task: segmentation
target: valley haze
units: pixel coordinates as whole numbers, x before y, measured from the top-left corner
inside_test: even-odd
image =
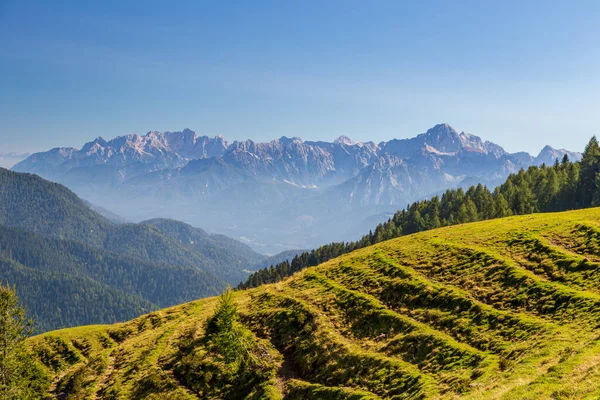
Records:
[[[43,178],[63,184],[94,205],[132,221],[161,217],[177,219],[201,228],[240,239],[257,251],[271,255],[289,249],[310,248],[333,241],[353,240],[411,202],[430,197],[449,189],[481,183],[491,188],[503,182],[508,175],[533,165],[551,164],[567,155],[571,161],[579,161],[581,153],[545,146],[535,157],[526,152],[508,153],[501,146],[465,132],[458,132],[447,124],[439,124],[412,138],[375,142],[354,142],[344,135],[331,142],[313,141],[284,137],[263,143],[250,140],[229,142],[222,136],[200,136],[190,129],[174,132],[149,132],[144,135],[133,134],[106,140],[101,137],[87,143],[80,149],[65,147],[34,154],[14,166],[11,170],[37,174]]]

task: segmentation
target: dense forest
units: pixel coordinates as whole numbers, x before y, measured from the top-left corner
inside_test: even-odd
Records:
[[[2,279],[17,287],[19,295],[38,323],[38,329],[44,330],[57,327],[91,323],[120,321],[157,308],[176,304],[200,297],[218,294],[225,283],[209,272],[193,267],[155,262],[118,254],[80,242],[46,238],[20,229],[0,227],[0,265],[2,269]]]
[[[103,244],[105,232],[113,226],[111,222],[92,210],[71,191],[61,185],[47,181],[35,175],[13,172],[0,167],[0,226],[21,228],[37,234],[65,239],[73,239],[100,246]]]
[[[503,184],[491,190],[482,185],[472,186],[465,191],[461,188],[446,191],[443,195],[410,204],[407,208],[397,212],[393,217],[357,241],[351,242],[335,242],[298,255],[290,261],[285,261],[257,271],[250,276],[246,282],[240,283],[239,288],[248,288],[279,281],[306,267],[313,266],[357,249],[397,237],[435,228],[502,217],[540,212],[563,211],[600,205],[600,146],[595,135],[587,144],[581,162],[571,162],[566,155],[561,161],[557,160],[553,166],[534,166],[509,176]]]
[[[240,242],[221,235],[211,235],[202,230],[178,221],[158,219],[136,224],[123,224],[115,223],[98,214],[67,188],[32,175],[0,169],[0,280],[16,287],[24,305],[35,319],[38,332],[70,326],[94,323],[111,323],[128,319],[157,308],[217,294],[229,284],[238,282],[248,276],[247,270],[266,258]]]
[[[19,228],[44,236],[61,239],[74,240],[105,249],[112,252],[142,259],[179,265],[194,266],[213,273],[228,283],[236,283],[247,277],[245,270],[266,258],[242,243],[222,235],[210,235],[202,230],[178,221],[163,219],[157,219],[137,224],[117,224],[105,218],[94,211],[74,193],[65,187],[30,174],[17,173],[0,168],[0,226]]]

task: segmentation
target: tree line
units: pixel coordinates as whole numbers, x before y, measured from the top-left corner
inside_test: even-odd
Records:
[[[250,275],[246,282],[240,283],[238,288],[242,289],[256,287],[263,284],[277,282],[307,267],[314,266],[346,253],[397,237],[431,229],[458,224],[540,212],[564,211],[595,206],[600,206],[600,146],[595,135],[586,146],[581,162],[571,162],[566,154],[561,161],[557,160],[552,166],[533,166],[510,175],[504,183],[492,190],[480,184],[469,188],[465,191],[461,188],[448,190],[440,196],[412,203],[405,209],[396,212],[392,218],[381,224],[357,241],[349,242],[334,242],[296,256],[290,261],[285,261],[257,271]]]

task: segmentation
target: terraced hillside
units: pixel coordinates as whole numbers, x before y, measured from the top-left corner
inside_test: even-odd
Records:
[[[206,333],[218,299],[205,299],[146,315],[130,322],[109,326],[91,326],[52,332],[30,339],[29,346],[54,380],[48,395],[66,398],[157,399],[231,398],[342,399],[425,399],[429,398],[508,399],[596,399],[600,397],[600,208],[561,213],[528,215],[444,228],[391,240],[357,251],[303,271],[282,282],[234,294],[241,320],[254,342],[247,356],[245,385],[227,379],[229,365],[211,346]]]

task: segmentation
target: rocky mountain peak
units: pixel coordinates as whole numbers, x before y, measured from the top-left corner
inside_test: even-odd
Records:
[[[302,139],[298,137],[289,137],[283,136],[278,139],[276,139],[270,143],[282,144],[280,145],[286,146],[292,143],[303,143]]]
[[[445,124],[439,124],[428,130],[423,136],[424,141],[423,146],[433,149],[441,153],[454,153],[464,148],[466,144],[470,141],[470,137],[463,133],[460,136],[457,131],[448,124],[444,123]]]
[[[552,165],[556,160],[561,161],[566,154],[571,161],[577,161],[581,160],[582,154],[577,152],[574,152],[563,149],[556,149],[550,146],[551,145],[546,145],[540,152],[534,160],[534,164],[539,165],[544,164],[548,165]]]
[[[342,135],[337,138],[334,141],[335,144],[344,145],[350,146],[356,144],[350,138],[344,135]]]

